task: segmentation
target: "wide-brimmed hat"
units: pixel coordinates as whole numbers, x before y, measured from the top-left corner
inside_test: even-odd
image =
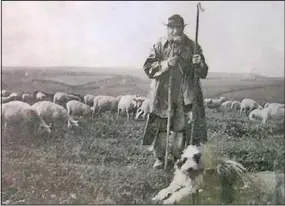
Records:
[[[184,23],[184,20],[180,15],[176,14],[175,14],[173,15],[172,16],[168,18],[168,22],[166,25],[164,22],[164,25],[169,26],[184,26],[189,25]]]

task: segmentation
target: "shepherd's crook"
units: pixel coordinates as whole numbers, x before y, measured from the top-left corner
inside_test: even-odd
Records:
[[[197,10],[196,27],[195,43],[194,50],[194,54],[197,54],[198,40],[199,21],[199,11],[200,9],[203,13],[205,10],[201,7],[201,3],[199,1],[197,4]],[[196,106],[193,105],[193,109],[197,109],[197,102],[198,104],[197,98],[198,92],[197,94],[197,89],[199,82],[199,77],[197,77],[195,71],[194,80],[194,97]],[[199,193],[197,189],[192,195],[192,204],[199,204]],[[190,143],[193,145],[193,142],[194,128],[195,130],[194,125],[195,125],[194,122],[195,120],[193,119],[194,121],[192,121],[191,139]],[[197,68],[195,64],[194,66],[194,70],[198,69]],[[192,111],[192,115],[194,112],[198,113],[196,112],[198,111]],[[197,114],[196,115],[196,120],[197,122]]]
[[[197,5],[197,9],[196,26],[195,41],[194,50],[194,54],[197,54],[198,39],[199,25],[199,11],[201,10],[203,12],[205,11],[202,7],[200,2],[198,2]],[[195,71],[194,80],[194,96],[195,102],[192,103],[197,104],[197,97],[198,93],[197,94],[197,89],[199,82],[199,77],[197,77]],[[193,144],[193,137],[195,128],[194,127],[195,124],[194,123],[195,119],[193,118],[191,131],[190,140],[190,144]],[[197,105],[195,107],[193,104],[193,110],[196,109],[197,109]],[[194,70],[197,70],[196,65],[194,65]],[[186,148],[189,144],[189,142],[186,142]],[[192,115],[193,114],[198,111],[192,111]],[[195,116],[194,114],[193,117]]]

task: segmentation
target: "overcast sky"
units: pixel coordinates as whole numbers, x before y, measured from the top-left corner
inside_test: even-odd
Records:
[[[166,28],[163,24],[170,15],[177,13],[184,17],[185,22],[189,24],[185,29],[185,33],[191,38],[195,37],[196,2],[168,2],[164,1],[154,2],[69,2],[65,1],[61,2],[52,1],[48,2],[4,2],[2,4],[3,19],[2,32],[3,66],[106,66],[141,68],[152,46],[159,37],[166,35]],[[200,14],[199,41],[202,47],[211,72],[253,72],[270,76],[284,76],[284,2],[261,1],[257,2],[231,2],[201,2],[206,11]]]

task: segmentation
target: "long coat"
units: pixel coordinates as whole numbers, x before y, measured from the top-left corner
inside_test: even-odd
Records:
[[[173,48],[174,55],[179,55],[179,63],[180,67],[175,68],[173,72],[172,95],[171,99],[174,104],[180,93],[182,97],[185,108],[185,112],[189,112],[189,107],[193,112],[194,133],[193,138],[194,142],[198,143],[207,141],[207,131],[205,117],[205,111],[203,101],[203,95],[199,79],[198,82],[194,83],[194,76],[205,79],[208,73],[208,68],[201,48],[198,44],[197,48],[198,54],[200,54],[202,58],[203,66],[194,71],[192,61],[192,57],[194,53],[194,42],[185,35],[185,37],[181,45]],[[151,86],[149,95],[150,101],[150,114],[147,119],[143,136],[143,145],[151,145],[157,134],[159,129],[166,128],[168,105],[168,88],[169,72],[167,62],[172,50],[170,42],[166,38],[162,38],[155,44],[153,46],[149,55],[144,64],[143,68],[146,74],[151,80]],[[170,115],[173,116],[173,111]]]

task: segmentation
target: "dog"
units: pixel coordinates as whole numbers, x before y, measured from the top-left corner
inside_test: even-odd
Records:
[[[203,179],[204,165],[202,157],[202,153],[201,148],[191,145],[189,145],[183,152],[180,159],[175,163],[174,168],[175,168],[174,175],[172,181],[168,187],[161,190],[156,196],[152,198],[152,202],[160,204],[160,203],[165,204],[174,204],[180,201],[184,198],[192,194],[196,193],[202,183]]]

